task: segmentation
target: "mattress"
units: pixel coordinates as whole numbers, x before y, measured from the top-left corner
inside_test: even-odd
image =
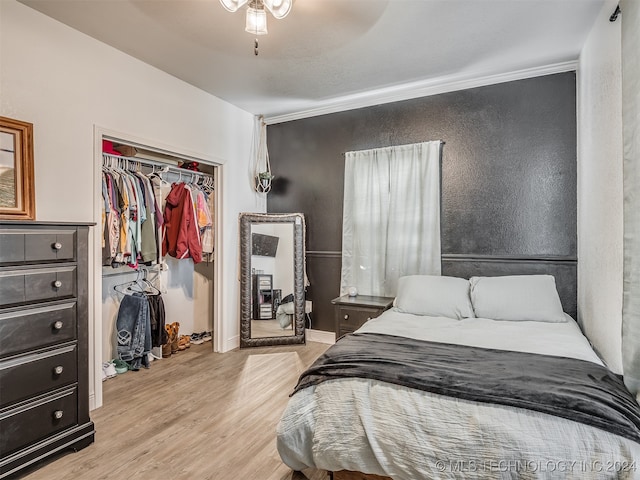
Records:
[[[636,462],[640,457],[640,444],[597,428],[547,414],[510,406],[475,402],[431,393],[369,379],[354,378],[328,381],[305,389],[292,396],[278,426],[277,435],[278,450],[284,462],[295,471],[310,467],[333,471],[350,470],[386,476],[396,479],[459,478],[640,478]],[[359,331],[386,334],[430,341],[573,358],[602,364],[575,322],[569,316],[564,324],[526,321],[500,321],[478,318],[456,320],[440,317],[429,317],[400,313],[392,309],[365,324]]]

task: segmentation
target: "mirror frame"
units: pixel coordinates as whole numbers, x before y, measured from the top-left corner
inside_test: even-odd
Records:
[[[240,243],[240,348],[278,345],[301,344],[305,343],[305,299],[304,260],[305,256],[304,247],[305,230],[304,217],[302,213],[280,214],[240,213],[239,217]],[[293,224],[294,256],[294,321],[295,331],[293,336],[251,338],[251,288],[251,250],[252,246],[251,225],[255,223],[289,223]]]
[[[5,117],[0,116],[0,131],[14,137],[15,202],[15,207],[0,207],[0,220],[35,220],[34,160],[33,155],[33,124]]]

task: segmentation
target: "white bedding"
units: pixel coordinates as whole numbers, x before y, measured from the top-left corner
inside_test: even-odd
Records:
[[[590,426],[546,414],[518,408],[457,399],[366,379],[342,379],[328,381],[301,391],[292,396],[277,429],[278,450],[284,462],[294,470],[312,467],[331,471],[350,470],[387,476],[397,479],[414,480],[452,478],[586,478],[640,478],[640,444]],[[566,323],[508,322],[477,318],[458,320],[398,313],[393,309],[365,324],[359,331],[391,334],[433,341],[571,357],[601,363],[570,316]]]
[[[602,364],[575,322],[569,315],[565,314],[567,321],[562,323],[552,323],[532,321],[499,321],[482,318],[468,318],[459,320],[443,317],[430,317],[401,313],[392,308],[382,315],[367,322],[358,330],[359,332],[380,333],[438,342],[460,344],[494,349],[518,351],[576,358]]]

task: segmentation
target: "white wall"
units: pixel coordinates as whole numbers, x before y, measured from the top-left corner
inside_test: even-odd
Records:
[[[239,211],[265,211],[264,200],[253,192],[250,182],[250,158],[253,135],[253,117],[248,113],[62,24],[13,0],[0,0],[0,115],[32,122],[34,127],[36,219],[44,221],[97,222],[97,196],[94,191],[94,180],[98,175],[94,152],[94,126],[120,132],[197,157],[216,160],[225,165],[221,168],[222,198],[218,207],[224,226],[220,233],[222,272],[220,298],[222,324],[219,333],[219,346],[224,351],[238,346],[239,325],[238,238],[237,216]],[[100,307],[95,299],[100,283],[99,257],[90,258],[91,295],[90,304],[90,334],[94,339],[96,330],[100,331]],[[98,375],[101,355],[92,348],[91,355]],[[91,381],[99,400],[101,385],[92,376]]]
[[[587,336],[611,369],[618,373],[622,373],[621,348],[623,252],[622,187],[621,49],[620,20],[613,23],[608,20],[618,0],[608,0],[604,6],[587,39],[580,56],[578,74],[578,298],[579,320]]]

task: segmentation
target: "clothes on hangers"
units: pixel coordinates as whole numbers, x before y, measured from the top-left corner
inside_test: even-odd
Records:
[[[146,296],[149,303],[150,313],[151,339],[152,347],[161,347],[168,342],[168,335],[165,328],[166,318],[164,303],[161,294],[147,294]]]
[[[148,176],[151,183],[154,197],[154,204],[157,212],[156,219],[156,226],[155,237],[157,249],[156,256],[156,262],[160,265],[162,250],[162,237],[164,229],[164,218],[163,211],[166,198],[171,188],[171,184],[163,179],[162,176],[155,172],[154,172]]]
[[[204,190],[198,183],[192,185],[188,185],[192,195],[199,232],[202,255],[213,253],[213,238],[205,238],[205,233],[213,229],[212,210],[209,208],[208,197]]]
[[[149,310],[149,303],[145,294],[136,292],[130,295],[125,295],[122,300],[119,309],[116,323],[117,339],[117,348],[118,358],[126,362],[131,370],[138,370],[142,367],[149,368],[149,362],[148,355],[151,351],[152,346],[150,317]]]
[[[103,203],[102,207],[103,213],[103,265],[111,265],[118,253],[120,242],[120,220],[121,210],[124,205],[124,201],[114,183],[115,181],[113,175],[108,175],[103,172],[102,180],[103,188]]]
[[[142,367],[149,368],[149,362],[148,355],[153,347],[161,347],[168,340],[165,328],[165,309],[161,293],[146,277],[146,270],[138,270],[138,277],[133,281],[113,286],[115,290],[123,295],[120,305],[116,322],[117,346],[118,358],[128,363],[132,370],[136,370]]]
[[[144,202],[144,220],[141,224],[140,235],[140,255],[142,262],[146,264],[154,261],[157,257],[158,247],[156,231],[157,225],[156,217],[159,215],[159,209],[156,204],[152,185],[149,179],[140,172],[135,173],[141,189]]]
[[[179,259],[192,258],[195,264],[201,262],[204,254],[213,254],[213,240],[212,233],[213,223],[207,195],[197,184],[174,183],[166,199],[164,214],[163,255],[169,255]]]
[[[103,166],[103,265],[110,265],[116,267],[126,264],[136,267],[140,262],[149,265],[159,257],[159,244],[156,233],[160,223],[157,218],[161,211],[156,202],[152,184],[148,178],[140,172],[132,172],[117,168],[111,168]]]
[[[205,261],[210,262],[213,260],[214,246],[215,243],[213,223],[214,219],[214,196],[211,191],[207,192],[205,189],[204,195],[205,194],[207,205],[209,212],[209,224],[204,226],[204,227],[201,231],[203,258]]]
[[[145,174],[139,171],[129,171],[120,165],[116,167],[103,166],[102,190],[103,202],[102,208],[103,264],[112,266],[129,265],[135,268],[140,263],[150,266],[153,262],[160,263],[160,255],[170,255],[180,259],[191,258],[198,264],[205,255],[207,262],[212,259],[214,244],[213,219],[213,182],[209,176],[191,176],[192,183],[179,182],[171,185],[163,179],[164,171]]]

